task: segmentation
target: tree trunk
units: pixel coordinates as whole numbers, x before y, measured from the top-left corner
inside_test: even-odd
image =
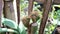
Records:
[[[46,22],[48,18],[49,11],[51,7],[52,3],[52,0],[45,0],[44,5],[43,15],[42,18],[39,30],[39,34],[44,34],[44,30],[46,23]]]
[[[12,20],[16,22],[16,15],[14,11],[13,2],[13,0],[4,0],[4,9],[3,14],[4,12],[4,17]],[[6,34],[13,34],[11,33],[7,33],[6,31]],[[6,26],[5,25],[5,27],[6,27]]]
[[[30,15],[33,9],[33,6],[34,0],[29,0],[28,11],[28,15]]]
[[[28,17],[30,15],[33,9],[33,4],[34,0],[29,0],[28,11]],[[31,34],[31,25],[29,24],[28,30],[28,34]]]
[[[9,2],[11,1],[4,1],[4,17],[12,20],[16,22],[15,11],[14,13],[13,1]]]
[[[20,0],[16,0],[17,10],[17,14],[18,20],[17,20],[19,25],[20,21]]]
[[[0,0],[0,29],[1,27],[1,20],[3,8],[3,0]]]

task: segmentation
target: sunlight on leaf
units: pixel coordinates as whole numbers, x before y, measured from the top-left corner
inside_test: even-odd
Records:
[[[17,31],[10,29],[4,28],[0,28],[0,33],[5,32],[12,32],[17,33]]]

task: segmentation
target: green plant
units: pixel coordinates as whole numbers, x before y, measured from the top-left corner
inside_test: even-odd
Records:
[[[5,32],[10,32],[18,34],[26,34],[26,30],[22,23],[19,24],[19,25],[15,22],[12,20],[6,18],[2,18],[2,24],[4,24],[4,26],[8,26],[10,28],[0,28],[0,33]],[[23,28],[23,29],[22,30],[22,28]]]
[[[25,28],[23,24],[22,21],[19,23],[19,25],[15,22],[12,20],[6,18],[2,18],[2,25],[3,23],[5,27],[6,26],[10,28],[0,28],[0,33],[7,32],[11,32],[17,34],[27,34],[27,32],[26,29],[27,31],[26,26]],[[34,24],[31,25],[33,25],[32,28],[32,33],[36,34],[37,32],[37,24],[35,27]]]

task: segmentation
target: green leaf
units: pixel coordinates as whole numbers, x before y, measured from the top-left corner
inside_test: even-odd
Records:
[[[26,26],[25,28],[22,22],[23,21],[20,21],[19,26],[19,28],[20,34],[26,34]]]
[[[0,28],[0,33],[4,32],[8,32],[17,33],[17,31],[10,29],[4,28]]]
[[[14,29],[17,29],[17,25],[16,22],[15,22],[12,20],[6,18],[2,18],[2,24],[4,24],[4,25]]]
[[[27,34],[26,30],[24,30],[20,33],[23,34]],[[24,29],[24,28],[23,27],[23,29]]]

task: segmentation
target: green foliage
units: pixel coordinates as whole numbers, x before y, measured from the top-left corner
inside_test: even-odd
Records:
[[[2,24],[3,24],[11,28],[16,29],[17,29],[17,25],[18,26],[14,21],[4,18],[2,18]]]
[[[8,26],[9,28],[0,28],[0,33],[2,33],[2,32],[13,32],[13,33],[20,34],[20,33],[23,33],[24,34],[24,32],[26,31],[24,27],[22,27],[22,25],[17,25],[17,23],[12,20],[9,19],[6,19],[6,18],[2,18],[2,24],[4,24],[4,26]],[[23,30],[22,28],[24,28]],[[9,29],[9,28],[11,28]],[[25,30],[25,31],[24,30]]]
[[[46,26],[46,28],[45,28],[45,34],[51,34],[54,29],[56,27],[57,21],[60,20],[59,18],[60,18],[60,10],[57,11],[55,11],[55,9],[53,8],[53,11],[52,12],[50,12],[49,17],[53,18],[53,23],[52,24],[48,22],[47,26]],[[28,6],[28,3],[27,4],[23,3],[24,5],[21,4],[21,11],[25,12],[23,10],[24,8]],[[36,8],[41,7],[39,5],[38,6],[33,7],[33,10],[38,11],[40,12],[40,16],[42,16],[42,12],[41,12]],[[41,19],[38,18],[36,20],[38,20],[37,23],[38,23],[38,29],[36,34],[38,34],[38,31],[39,31],[39,26],[40,26]],[[54,7],[57,6],[57,7],[60,7],[60,6],[56,5],[52,7]],[[21,13],[22,15],[21,16],[23,16],[24,14]],[[37,4],[35,1],[34,4]],[[25,2],[25,1],[22,1]],[[23,9],[22,9],[23,8]],[[39,19],[39,20],[38,19]]]
[[[46,30],[48,31],[45,31],[45,34],[51,34],[54,29],[57,25],[58,22],[59,24],[60,20],[60,9],[56,11],[53,9],[54,10],[51,14],[53,13],[53,16],[52,15],[48,15],[53,17],[53,23],[54,24],[48,24],[48,26],[46,26]],[[56,7],[59,7],[60,5],[58,6],[56,6]],[[55,6],[53,6],[54,8]]]
[[[0,33],[2,33],[2,32],[12,32],[17,34],[27,34],[27,31],[26,32],[27,28],[23,24],[21,21],[19,25],[15,22],[13,20],[7,19],[6,18],[2,18],[2,24],[4,24],[4,26],[8,26],[9,28],[0,28]],[[44,32],[45,34],[51,34],[54,29],[56,25],[55,23],[56,21],[55,20],[59,20],[60,21],[60,10],[58,10],[50,13],[50,15],[49,15],[50,18],[52,16],[53,18],[54,19],[53,24],[51,24],[48,22],[48,24],[47,24]],[[21,16],[25,15],[24,13],[22,14],[22,12],[24,12],[24,8],[28,7],[28,1],[25,0],[20,0],[20,9],[21,9],[21,11],[23,11],[21,12],[22,15]],[[38,20],[37,22],[38,26],[32,27],[32,30],[34,30],[34,32],[33,32],[34,34],[38,34],[38,31],[39,31],[39,26],[40,26],[41,19],[39,19],[39,17],[36,20]],[[40,11],[37,8],[41,6],[37,6],[33,8],[33,10],[37,10],[37,11]],[[42,12],[39,14],[42,15]],[[34,4],[38,4],[34,2]],[[54,13],[51,15],[51,13]],[[52,16],[53,15],[53,16]],[[39,20],[38,19],[39,19]],[[38,27],[38,28],[37,28]],[[10,28],[10,29],[9,29]]]
[[[25,7],[26,8],[28,5],[28,1],[21,0],[23,1],[20,3],[20,5],[21,9],[20,7],[21,11],[23,11]]]
[[[6,18],[2,18],[2,24],[4,24],[4,26],[8,26],[9,28],[0,28],[0,33],[2,33],[2,32],[12,32],[17,34],[27,34],[26,28],[24,27],[24,25],[22,24],[22,22],[20,22],[20,24],[18,26],[16,22],[13,21],[14,20],[6,19]],[[32,29],[34,29],[35,31],[33,31],[35,33],[37,29],[37,26],[33,27]],[[35,29],[34,29],[35,28]]]
[[[12,32],[16,33],[18,32],[12,29],[4,28],[0,28],[0,33],[7,32]]]

